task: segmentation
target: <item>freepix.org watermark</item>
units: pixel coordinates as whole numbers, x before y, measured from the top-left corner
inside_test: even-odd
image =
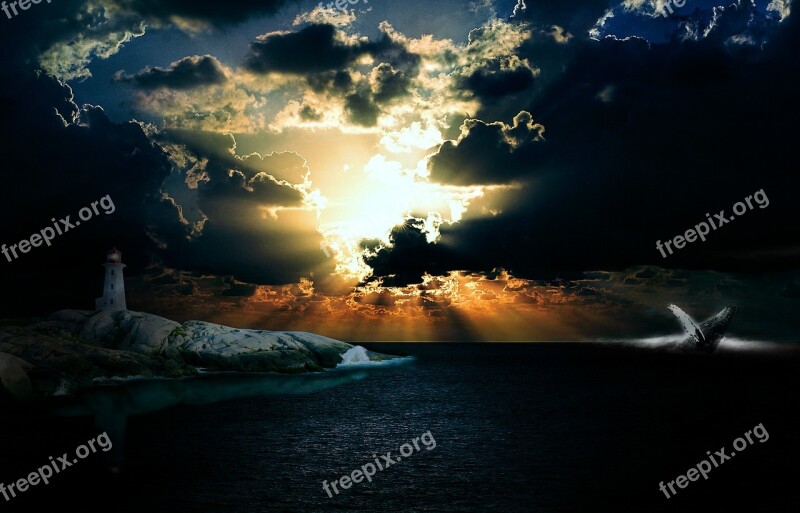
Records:
[[[680,475],[675,479],[666,483],[666,487],[663,481],[659,483],[659,488],[668,499],[677,494],[674,485],[681,489],[686,488],[690,482],[698,481],[701,475],[705,481],[713,468],[717,468],[722,464],[736,455],[737,451],[740,452],[744,450],[755,443],[751,435],[754,435],[760,443],[765,443],[769,438],[769,434],[761,423],[744,433],[744,437],[738,437],[733,442],[733,447],[735,450],[726,455],[726,447],[716,451],[712,456],[711,451],[707,451],[708,460],[703,460],[694,467],[690,468],[685,475]],[[667,490],[667,486],[671,492],[672,496]]]
[[[88,441],[86,445],[80,445],[76,450],[75,454],[76,458],[70,458],[69,453],[65,453],[61,456],[55,459],[51,455],[49,463],[41,467],[36,471],[29,474],[26,478],[22,478],[11,484],[7,485],[0,483],[0,492],[7,502],[16,497],[18,493],[23,493],[27,491],[29,487],[36,486],[40,483],[49,484],[50,478],[76,463],[81,459],[86,459],[90,454],[98,452],[95,446],[95,441],[103,452],[107,452],[111,450],[113,445],[106,431],[95,438]]]
[[[699,239],[704,242],[708,234],[726,224],[732,221],[738,216],[742,216],[750,210],[754,210],[753,199],[760,209],[769,207],[769,200],[762,188],[753,195],[747,196],[743,202],[737,202],[733,207],[734,214],[729,217],[725,217],[725,210],[722,210],[712,218],[710,214],[706,214],[707,220],[699,223],[693,228],[686,231],[685,234],[676,236],[674,238],[663,243],[661,240],[657,241],[656,248],[661,254],[663,258],[667,258],[668,254],[664,251],[665,247],[671,256],[673,253],[672,245],[677,249],[683,249],[687,243],[693,242]]]
[[[0,9],[5,13],[8,19],[11,19],[19,14],[17,7],[21,10],[28,10],[32,4],[39,4],[43,0],[16,0],[9,3],[7,1],[3,1],[0,5]],[[51,0],[46,0],[47,4],[51,3]],[[13,11],[13,15],[11,14]]]
[[[97,201],[92,202],[91,207],[85,207],[80,210],[78,214],[79,220],[71,221],[71,216],[69,215],[58,221],[55,218],[51,219],[53,226],[49,226],[32,235],[28,239],[24,239],[18,243],[10,246],[4,244],[0,247],[0,251],[6,258],[9,263],[19,258],[18,249],[20,253],[26,253],[30,252],[31,248],[39,247],[44,243],[49,247],[57,235],[62,235],[80,225],[82,221],[89,221],[93,217],[100,214],[98,206],[102,208],[104,213],[107,215],[113,214],[116,209],[113,201],[109,195],[106,196]]]
[[[375,453],[373,456],[375,463],[370,462],[363,465],[360,469],[354,470],[351,474],[342,476],[338,479],[330,483],[326,480],[322,483],[323,490],[327,493],[329,498],[333,498],[333,493],[340,494],[339,486],[343,489],[349,489],[355,483],[362,483],[365,478],[369,483],[378,471],[382,471],[400,462],[404,456],[406,458],[422,450],[419,443],[421,441],[426,450],[433,450],[436,446],[436,442],[430,430],[420,437],[415,438],[409,443],[402,444],[399,449],[400,456],[393,456],[391,451],[379,457]]]
[[[325,6],[328,9],[333,9],[334,7],[343,12],[347,12],[347,5],[354,5],[360,2],[369,3],[368,0],[336,0],[328,3],[322,2],[318,3],[318,8],[322,10]]]
[[[662,8],[660,9],[659,14],[666,18],[669,15],[673,14],[674,11],[673,6],[679,9],[685,6],[687,0],[665,0]]]

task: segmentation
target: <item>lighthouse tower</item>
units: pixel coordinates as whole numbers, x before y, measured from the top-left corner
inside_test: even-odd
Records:
[[[107,260],[104,265],[105,269],[105,280],[103,293],[103,297],[96,299],[96,309],[112,311],[123,310],[127,309],[126,304],[124,284],[123,270],[126,266],[122,262],[121,258],[122,254],[118,249],[114,248],[107,253]]]

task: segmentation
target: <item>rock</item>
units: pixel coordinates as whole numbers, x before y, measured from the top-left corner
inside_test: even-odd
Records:
[[[322,366],[327,368],[334,367],[342,362],[342,355],[352,348],[352,345],[330,338],[315,334],[303,332],[287,332],[286,334],[290,336],[303,345],[313,353]]]
[[[313,334],[298,332],[282,332],[258,330],[245,330],[199,321],[190,321],[184,324],[180,338],[173,339],[174,347],[178,348],[188,359],[199,366],[217,370],[294,372],[315,371],[333,367],[341,362],[341,357],[351,346],[343,342]]]
[[[74,325],[80,327],[90,317],[98,313],[94,311],[76,310],[61,310],[50,315],[47,319],[47,321],[58,322]]]
[[[109,348],[126,350],[142,354],[157,354],[166,350],[169,346],[170,336],[179,328],[181,324],[158,316],[128,311],[119,311],[115,312],[101,311],[86,319],[79,333],[80,338],[91,344]]]
[[[0,353],[0,382],[5,389],[15,398],[25,400],[33,397],[33,390],[31,382],[27,374],[34,366],[22,359],[7,353]]]
[[[143,355],[128,351],[108,349],[73,340],[45,334],[35,330],[16,328],[5,328],[6,331],[0,332],[0,352],[9,354],[22,359],[34,366],[27,373],[31,380],[35,395],[51,395],[57,390],[61,380],[66,379],[74,382],[77,388],[91,385],[94,379],[118,376],[149,376],[182,377],[196,374],[196,369],[181,360],[168,359],[159,355]]]

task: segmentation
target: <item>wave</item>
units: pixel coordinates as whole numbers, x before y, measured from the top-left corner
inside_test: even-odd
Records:
[[[338,364],[336,368],[369,367],[395,365],[411,361],[414,357],[396,357],[387,359],[375,360],[371,359],[370,352],[361,346],[354,346],[342,355],[342,362]]]
[[[769,352],[792,351],[800,351],[800,344],[789,342],[778,342],[752,339],[748,339],[726,336],[720,343],[717,348],[717,352]],[[615,344],[620,344],[646,348],[665,348],[678,347],[687,336],[682,335],[669,335],[629,339],[613,340],[601,339],[596,342]]]

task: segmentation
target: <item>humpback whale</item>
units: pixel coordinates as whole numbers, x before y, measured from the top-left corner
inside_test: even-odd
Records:
[[[736,311],[737,307],[733,305],[726,306],[722,311],[698,325],[692,318],[676,305],[671,304],[667,307],[678,319],[689,337],[681,341],[679,347],[701,351],[710,353],[714,351],[724,337]]]

